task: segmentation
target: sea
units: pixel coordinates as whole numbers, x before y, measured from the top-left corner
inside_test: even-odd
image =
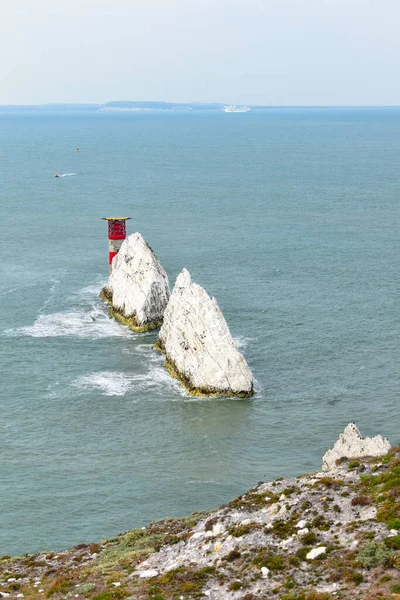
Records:
[[[219,507],[259,482],[319,470],[322,457],[350,421],[356,423],[363,435],[385,434],[393,444],[399,443],[400,335],[400,108],[274,108],[241,114],[219,112],[15,114],[0,115],[0,197],[1,275],[0,298],[0,556],[60,550],[82,542],[94,542],[159,519]],[[154,250],[168,274],[171,288],[182,267],[218,301],[237,345],[254,373],[256,394],[252,399],[192,399],[165,371],[162,355],[153,349],[156,333],[136,334],[111,319],[98,294],[108,278],[107,216],[129,216],[128,234],[139,230]],[[56,171],[68,176],[55,179]]]

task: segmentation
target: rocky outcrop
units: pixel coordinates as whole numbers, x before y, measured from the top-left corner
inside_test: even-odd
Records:
[[[170,295],[167,275],[152,249],[143,238],[140,233],[133,233],[122,243],[119,253],[113,258],[112,269],[108,284],[102,289],[100,296],[110,304],[110,314],[134,331],[139,332],[149,331],[161,326],[165,309]]]
[[[372,438],[362,438],[359,430],[354,423],[350,423],[340,435],[333,448],[327,451],[323,457],[323,470],[329,470],[335,467],[342,459],[347,458],[372,457],[381,456],[387,454],[391,446],[389,440],[379,435]]]
[[[245,360],[237,349],[223,315],[215,299],[211,299],[203,288],[191,281],[190,274],[185,268],[178,277],[165,313],[163,325],[155,346],[166,354],[166,365],[172,376],[176,377],[191,395],[204,396],[231,396],[248,397],[253,395],[253,378]]]

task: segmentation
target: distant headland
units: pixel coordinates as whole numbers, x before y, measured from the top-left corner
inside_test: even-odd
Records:
[[[87,113],[130,112],[174,112],[225,111],[226,108],[237,107],[229,103],[182,103],[147,101],[112,101],[101,104],[89,104],[79,103],[75,104],[61,103],[53,103],[37,105],[0,105],[0,113],[29,113],[33,112],[44,113],[52,113],[83,112]],[[267,106],[248,106],[244,107],[237,105],[238,108],[253,109],[267,109]],[[248,112],[245,110],[238,110],[232,112]]]

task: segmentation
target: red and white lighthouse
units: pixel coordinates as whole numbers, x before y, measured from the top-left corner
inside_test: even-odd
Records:
[[[107,217],[102,219],[108,222],[109,255],[109,266],[111,271],[112,261],[114,257],[119,251],[123,241],[126,239],[126,221],[132,219],[129,217]]]

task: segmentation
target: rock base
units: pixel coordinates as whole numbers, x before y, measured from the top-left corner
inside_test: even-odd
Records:
[[[115,319],[123,325],[127,326],[131,330],[136,333],[142,333],[151,331],[160,328],[162,324],[162,321],[156,321],[147,323],[142,325],[137,322],[134,315],[127,317],[117,310],[112,304],[112,293],[110,289],[106,285],[101,291],[99,295],[101,299],[109,304],[109,315]]]
[[[254,395],[254,390],[247,392],[243,392],[235,393],[230,390],[222,391],[219,389],[194,387],[191,382],[190,379],[180,372],[175,363],[171,358],[167,356],[164,346],[161,340],[159,338],[154,345],[155,349],[166,355],[165,366],[168,372],[172,378],[176,379],[187,392],[190,395],[196,397],[230,397],[247,398]]]

